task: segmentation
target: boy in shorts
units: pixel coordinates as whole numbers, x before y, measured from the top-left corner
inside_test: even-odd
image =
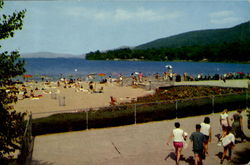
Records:
[[[198,165],[200,161],[201,165],[202,163],[202,156],[204,147],[203,144],[205,140],[205,136],[200,132],[201,125],[200,124],[196,124],[196,132],[193,132],[190,137],[191,142],[193,142],[193,148],[195,163],[195,165]]]

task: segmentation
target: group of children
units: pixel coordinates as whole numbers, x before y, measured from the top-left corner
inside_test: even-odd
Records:
[[[242,129],[242,121],[241,110],[238,110],[233,116],[231,120],[233,121],[232,126],[230,125],[229,118],[227,111],[228,110],[224,110],[224,111],[220,116],[220,123],[222,127],[222,132],[219,138],[219,143],[217,143],[224,147],[223,148],[224,150],[221,159],[221,163],[220,161],[221,165],[226,157],[228,151],[229,152],[228,159],[230,162],[232,153],[232,149],[235,144],[235,137],[240,137],[243,141],[246,137],[243,132]],[[210,119],[209,117],[205,117],[203,122],[200,124],[196,124],[195,129],[197,130],[191,134],[189,138],[193,145],[194,159],[195,165],[202,164],[202,160],[206,156],[208,156],[208,143],[211,142],[212,138],[212,132],[210,123]],[[184,130],[180,128],[180,124],[179,122],[175,122],[175,127],[172,132],[167,142],[167,145],[169,145],[170,140],[173,139],[173,145],[175,149],[176,160],[176,164],[179,164],[181,153],[182,150],[185,144],[188,137],[186,136],[188,135]]]
[[[208,146],[208,141],[211,141],[211,129],[210,125],[204,122],[205,123],[200,124],[196,124],[196,131],[191,134],[189,138],[192,143],[193,141],[193,148],[195,165],[198,165],[199,162],[202,162],[202,159],[203,155],[209,153],[207,152]],[[168,139],[167,145],[169,145],[169,142],[173,137],[173,145],[175,149],[176,163],[177,164],[179,164],[182,148],[184,147],[184,144],[187,139],[187,135],[188,135],[184,130],[180,128],[180,124],[179,122],[175,122],[175,128],[170,136],[169,140]],[[201,132],[201,126],[203,132],[204,130],[205,134]],[[209,118],[205,118],[205,120],[210,120]],[[209,135],[206,134],[208,133]],[[202,126],[203,124],[203,128]]]

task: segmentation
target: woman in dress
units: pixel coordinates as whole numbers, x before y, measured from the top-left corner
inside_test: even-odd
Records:
[[[182,149],[184,145],[184,138],[186,138],[185,136],[185,132],[180,128],[180,124],[179,122],[175,122],[175,129],[173,129],[172,134],[170,136],[168,142],[167,140],[167,145],[169,145],[169,141],[173,138],[173,144],[175,149],[176,159],[176,164],[179,164],[180,157]]]

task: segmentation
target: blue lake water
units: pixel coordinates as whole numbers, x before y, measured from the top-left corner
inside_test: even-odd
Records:
[[[38,75],[59,76],[61,73],[65,76],[84,76],[90,73],[105,73],[108,75],[124,74],[122,75],[128,76],[134,72],[141,72],[145,75],[152,75],[156,73],[162,73],[166,70],[165,65],[172,65],[174,73],[181,74],[186,72],[190,75],[196,76],[199,72],[205,75],[210,74],[210,75],[238,72],[250,73],[250,64],[219,63],[197,62],[166,62],[144,61],[90,61],[82,59],[71,58],[65,59],[67,58],[42,59],[44,58],[31,58],[29,59],[25,59],[26,64],[25,66],[27,74]]]

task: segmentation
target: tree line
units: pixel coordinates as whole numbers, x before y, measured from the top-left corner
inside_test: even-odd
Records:
[[[122,48],[120,49],[110,50],[102,52],[98,50],[94,52],[90,52],[86,54],[86,60],[114,60],[118,59],[121,60],[136,59],[140,60],[161,61],[169,61],[182,60],[199,61],[222,62],[250,62],[250,42],[234,42],[232,43],[226,43],[210,45],[203,45],[185,46],[177,48],[160,48],[140,49]]]

